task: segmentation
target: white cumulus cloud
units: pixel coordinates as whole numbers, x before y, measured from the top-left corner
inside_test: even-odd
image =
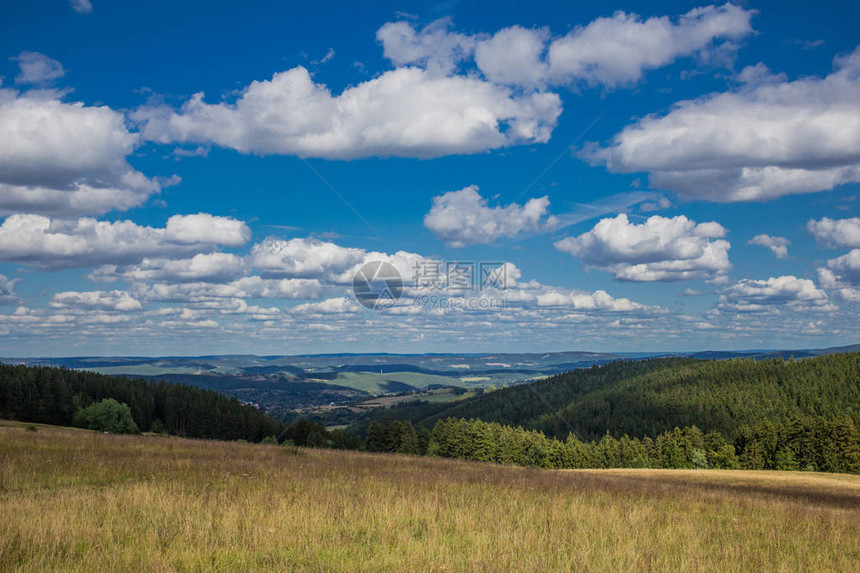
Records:
[[[273,75],[271,80],[253,81],[234,103],[205,103],[203,93],[196,94],[177,111],[166,107],[146,107],[138,109],[134,115],[147,138],[163,143],[206,143],[234,149],[243,153],[280,154],[337,159],[351,159],[375,156],[393,156],[427,158],[445,155],[474,153],[519,144],[548,141],[561,111],[560,97],[551,93],[514,94],[511,90],[473,77],[457,76],[437,76],[417,67],[399,68],[333,95],[326,86],[314,82],[305,68],[299,67]]]
[[[398,66],[419,65],[436,74],[452,74],[472,58],[485,79],[498,84],[541,88],[553,85],[583,84],[616,87],[635,83],[649,70],[668,65],[679,58],[694,55],[710,61],[734,52],[737,41],[753,33],[750,21],[755,12],[730,4],[719,6],[711,5],[693,9],[675,19],[665,16],[644,19],[636,14],[619,11],[609,17],[598,18],[584,26],[579,26],[562,36],[553,38],[548,27],[530,29],[515,25],[489,34],[466,35],[452,31],[450,19],[437,20],[419,31],[412,23],[402,21],[385,24],[377,33],[377,38],[383,45],[385,57]]]
[[[221,299],[238,299],[261,298],[284,299],[312,299],[319,298],[322,292],[322,285],[318,279],[267,279],[257,276],[249,276],[223,284],[218,284],[204,281],[171,284],[161,283],[140,283],[133,286],[132,291],[138,299],[153,302],[198,302],[217,301]]]
[[[514,26],[497,31],[492,37],[477,43],[475,50],[475,62],[486,78],[495,83],[523,86],[539,86],[546,83],[549,73],[549,65],[545,60],[545,53],[550,36],[549,28],[527,29],[520,26]]]
[[[288,240],[268,238],[252,248],[248,257],[249,265],[267,277],[284,276],[288,277],[315,278],[330,284],[351,284],[358,269],[364,264],[374,261],[382,261],[390,263],[397,269],[404,281],[409,281],[414,276],[416,267],[424,258],[419,254],[402,251],[391,254],[341,246],[334,243],[311,238],[296,238]]]
[[[818,268],[818,281],[822,288],[829,289],[835,293],[837,297],[847,302],[855,303],[860,301],[860,285],[853,285],[831,269],[825,268]]]
[[[433,198],[431,209],[424,219],[424,225],[450,246],[459,247],[474,244],[487,244],[503,237],[513,237],[521,233],[538,232],[553,229],[559,221],[548,213],[549,201],[546,196],[531,199],[523,205],[513,204],[502,207],[489,207],[487,199],[481,196],[477,186],[470,186],[460,190],[448,192]]]
[[[204,213],[198,213],[190,215],[174,215],[168,219],[165,230],[165,238],[169,241],[185,244],[217,244],[236,247],[244,245],[250,238],[251,234],[250,230],[244,222],[232,218],[216,216]]]
[[[860,218],[855,217],[846,219],[836,220],[825,217],[820,220],[810,220],[807,224],[807,229],[815,238],[817,242],[828,247],[837,248],[843,247],[852,248],[856,248],[860,247]]]
[[[354,299],[345,297],[336,297],[317,302],[298,305],[290,310],[295,314],[353,314],[361,312],[362,308]]]
[[[20,262],[43,268],[62,268],[109,264],[134,264],[148,257],[180,256],[211,249],[218,244],[236,245],[238,239],[235,230],[238,222],[230,218],[213,217],[213,225],[210,233],[184,234],[188,217],[179,215],[171,217],[181,232],[172,234],[166,229],[141,226],[129,220],[112,222],[101,221],[91,218],[82,218],[74,220],[54,220],[38,215],[15,214],[6,218],[0,226],[0,261]]]
[[[364,249],[343,247],[334,243],[311,238],[296,238],[288,240],[269,238],[251,248],[249,259],[251,266],[265,274],[301,277],[308,277],[324,275],[340,275],[363,261],[366,253]]]
[[[14,289],[17,279],[8,279],[5,275],[0,275],[0,305],[12,304],[17,302],[18,298],[15,294]]]
[[[626,298],[616,298],[601,289],[591,293],[583,291],[555,288],[549,288],[536,295],[536,302],[538,307],[569,307],[576,310],[625,312],[649,310],[653,310],[653,308],[630,300]]]
[[[56,293],[50,303],[50,307],[62,309],[120,311],[125,312],[142,310],[142,304],[128,293],[122,291],[114,290],[112,291],[95,291],[83,292],[69,291]]]
[[[779,312],[782,308],[797,311],[831,311],[835,309],[824,290],[818,288],[812,280],[788,276],[772,277],[765,280],[743,279],[723,290],[716,309],[721,312],[748,312],[752,313],[769,312]]]
[[[640,225],[630,223],[626,214],[621,214],[614,218],[606,218],[597,223],[593,229],[577,237],[569,237],[556,242],[554,247],[579,258],[586,267],[596,268],[613,273],[618,281],[672,281],[718,277],[731,269],[728,254],[731,244],[723,238],[727,231],[716,222],[697,223],[682,215],[671,218],[653,216]]]
[[[476,41],[470,36],[450,31],[451,25],[451,18],[443,18],[435,21],[418,31],[408,22],[402,21],[385,23],[377,32],[376,37],[383,47],[383,55],[397,66],[420,65],[433,74],[449,75],[455,71],[459,63],[471,57]]]
[[[782,237],[767,235],[769,234],[758,234],[747,243],[753,245],[758,245],[766,247],[770,249],[776,257],[781,259],[788,257],[788,246],[792,243],[787,239]]]
[[[89,275],[89,279],[99,282],[112,282],[120,279],[131,282],[143,282],[147,281],[172,283],[179,282],[193,282],[198,281],[219,283],[232,281],[246,274],[247,270],[243,258],[230,253],[213,252],[197,254],[190,258],[171,259],[159,258],[145,258],[137,265],[104,265],[97,268]]]
[[[845,281],[856,286],[860,286],[860,249],[853,249],[848,253],[828,261],[827,266],[834,274],[838,280]]]
[[[791,81],[778,81],[743,87],[731,92],[713,94],[676,104],[665,116],[651,115],[623,129],[606,149],[588,149],[583,155],[596,163],[605,163],[612,172],[650,172],[650,186],[674,191],[687,197],[721,202],[762,201],[787,195],[828,190],[845,183],[860,181],[860,106],[860,48],[835,60],[835,71],[825,77],[806,77]]]
[[[159,180],[148,178],[131,166],[126,159],[139,143],[138,135],[126,129],[124,115],[105,106],[87,106],[82,103],[64,103],[52,94],[28,92],[21,93],[0,89],[0,215],[19,212],[68,217],[85,214],[100,214],[114,209],[125,210],[141,204],[162,187]]]
[[[753,32],[750,22],[753,11],[728,3],[721,6],[708,6],[694,9],[678,18],[676,23],[666,16],[643,19],[635,14],[616,12],[611,18],[599,18],[585,26],[576,28],[565,36],[554,41],[549,49],[550,76],[558,83],[578,81],[609,86],[623,85],[639,81],[644,71],[667,65],[680,57],[704,52],[714,47],[717,40],[729,41],[741,39]]]

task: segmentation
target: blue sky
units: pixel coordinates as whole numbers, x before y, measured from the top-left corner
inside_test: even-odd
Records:
[[[643,351],[831,346],[858,342],[860,289],[860,106],[860,54],[856,39],[857,9],[838,2],[717,4],[678,2],[578,6],[562,3],[517,6],[467,2],[355,5],[336,2],[276,7],[264,3],[186,2],[115,3],[12,1],[0,13],[0,356],[57,355],[364,352]],[[387,311],[365,310],[351,295],[352,278],[361,264],[381,260],[391,263],[405,278],[403,297]],[[504,263],[505,288],[431,288],[420,279],[439,262]]]

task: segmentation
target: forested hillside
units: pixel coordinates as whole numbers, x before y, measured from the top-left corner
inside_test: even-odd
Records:
[[[742,425],[754,426],[764,420],[780,423],[797,416],[849,417],[860,422],[860,352],[822,356],[798,361],[777,359],[759,361],[747,360],[706,361],[674,358],[614,363],[554,376],[537,382],[505,388],[451,404],[412,405],[376,413],[377,417],[405,420],[431,428],[439,420],[450,418],[476,419],[545,432],[549,436],[565,439],[570,432],[584,440],[600,439],[604,434],[654,437],[677,427],[696,426],[706,431],[719,431],[730,440],[735,440]]]
[[[547,412],[529,421],[530,426],[557,435],[565,435],[569,424],[585,436],[597,437],[608,431],[614,435],[654,435],[681,426],[696,425],[709,431],[719,431],[733,440],[742,426],[753,426],[764,421],[780,423],[797,416],[849,416],[856,422],[860,421],[860,353],[828,355],[799,361],[776,359],[760,361],[746,360],[704,361],[645,374],[590,393],[560,409],[557,415]]]
[[[10,366],[0,364],[0,418],[58,425],[72,425],[78,412],[99,401],[110,398],[129,406],[136,425],[142,431],[162,431],[187,437],[255,441],[279,434],[283,427],[254,407],[241,404],[238,400],[216,392],[195,387],[159,381],[147,381],[51,367]]]
[[[616,361],[603,365],[573,371],[539,380],[482,393],[475,397],[450,403],[413,402],[373,412],[362,422],[356,423],[353,429],[363,434],[371,420],[392,419],[406,421],[431,428],[436,421],[451,417],[474,418],[506,425],[527,425],[528,421],[577,400],[591,392],[646,373],[665,370],[680,365],[697,363],[695,359],[663,358],[657,359]]]
[[[676,358],[616,362],[491,392],[453,403],[412,405],[380,410],[349,432],[327,430],[322,423],[302,419],[285,428],[255,408],[218,393],[194,387],[47,367],[0,366],[0,418],[64,425],[78,424],[91,405],[110,398],[128,406],[137,428],[202,438],[260,440],[274,435],[296,445],[440,456],[553,468],[622,467],[685,468],[803,469],[860,473],[860,353],[820,356],[800,361],[778,359],[711,361]]]

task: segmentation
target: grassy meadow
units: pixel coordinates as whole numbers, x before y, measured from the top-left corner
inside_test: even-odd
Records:
[[[73,429],[0,422],[0,570],[7,571],[600,571],[848,571],[860,568],[860,476],[809,473],[696,470],[539,470],[451,460],[145,436],[114,436]]]

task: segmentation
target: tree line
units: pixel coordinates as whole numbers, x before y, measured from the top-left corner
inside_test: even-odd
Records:
[[[693,425],[661,433],[655,437],[632,438],[626,435],[618,438],[606,433],[600,440],[583,441],[571,434],[563,441],[545,436],[542,432],[477,420],[449,419],[437,422],[433,429],[427,453],[446,457],[558,469],[591,468],[760,469],[860,473],[860,432],[853,419],[847,416],[833,418],[800,416],[778,423],[766,421],[752,427],[744,426],[738,430],[738,436],[732,444],[719,432],[703,432]]]
[[[285,427],[253,407],[214,391],[161,381],[147,381],[58,368],[0,365],[0,417],[29,422],[93,427],[124,418],[122,431],[156,431],[197,438],[278,442],[302,446],[427,455],[549,468],[723,468],[799,470],[860,473],[860,399],[856,398],[860,377],[860,353],[793,361],[746,361],[702,362],[679,359],[616,363],[542,380],[543,388],[518,387],[487,393],[477,406],[480,410],[500,400],[509,406],[496,415],[515,419],[525,416],[532,426],[469,417],[441,416],[445,409],[415,424],[410,419],[372,418],[361,431],[329,430],[319,421],[301,419]],[[557,414],[550,433],[540,426],[548,420],[536,400],[515,407],[510,397],[543,391],[552,399],[574,398]],[[623,421],[635,411],[645,419]],[[627,427],[639,429],[639,434],[618,430]],[[670,425],[676,420],[689,420],[693,423]],[[555,426],[560,422],[566,430],[564,434]],[[384,417],[399,410],[388,409]]]
[[[778,424],[767,420],[753,426],[741,426],[733,442],[717,431],[704,432],[695,426],[678,427],[653,437],[630,438],[627,434],[617,438],[608,433],[599,439],[587,441],[570,434],[563,440],[547,437],[543,432],[474,419],[452,418],[438,421],[431,430],[407,421],[389,420],[371,422],[365,439],[340,430],[329,433],[321,423],[304,419],[289,425],[285,434],[292,445],[433,456],[555,469],[622,468],[795,470],[850,473],[860,473],[860,431],[851,417],[794,416]]]
[[[320,422],[301,420],[290,425],[285,433],[292,445],[433,456],[555,469],[622,468],[795,470],[850,473],[860,473],[860,431],[851,417],[834,417],[797,416],[780,423],[765,421],[754,426],[741,426],[733,443],[729,442],[722,433],[715,431],[705,433],[696,426],[679,427],[652,437],[632,438],[626,435],[617,438],[608,433],[598,440],[584,441],[571,434],[564,440],[548,437],[542,432],[473,419],[452,418],[438,421],[431,431],[420,425],[417,429],[408,421],[372,421],[365,440],[341,430],[328,432]]]
[[[609,468],[614,467],[783,469],[860,473],[860,353],[845,353],[795,361],[790,359],[705,361],[680,358],[617,362],[554,376],[538,382],[505,388],[453,404],[410,403],[372,412],[365,420],[350,427],[350,432],[364,439],[357,447],[370,451],[397,452],[557,468]],[[342,438],[333,439],[319,433],[318,445],[344,444]]]
[[[142,431],[165,432],[186,437],[229,440],[241,439],[257,442],[268,436],[278,436],[286,428],[253,406],[241,404],[236,398],[201,388],[161,381],[150,381],[51,367],[39,367],[0,364],[0,418],[57,425],[75,425],[77,416],[78,425],[88,425],[92,417],[92,406],[109,398],[128,406],[136,428]]]

